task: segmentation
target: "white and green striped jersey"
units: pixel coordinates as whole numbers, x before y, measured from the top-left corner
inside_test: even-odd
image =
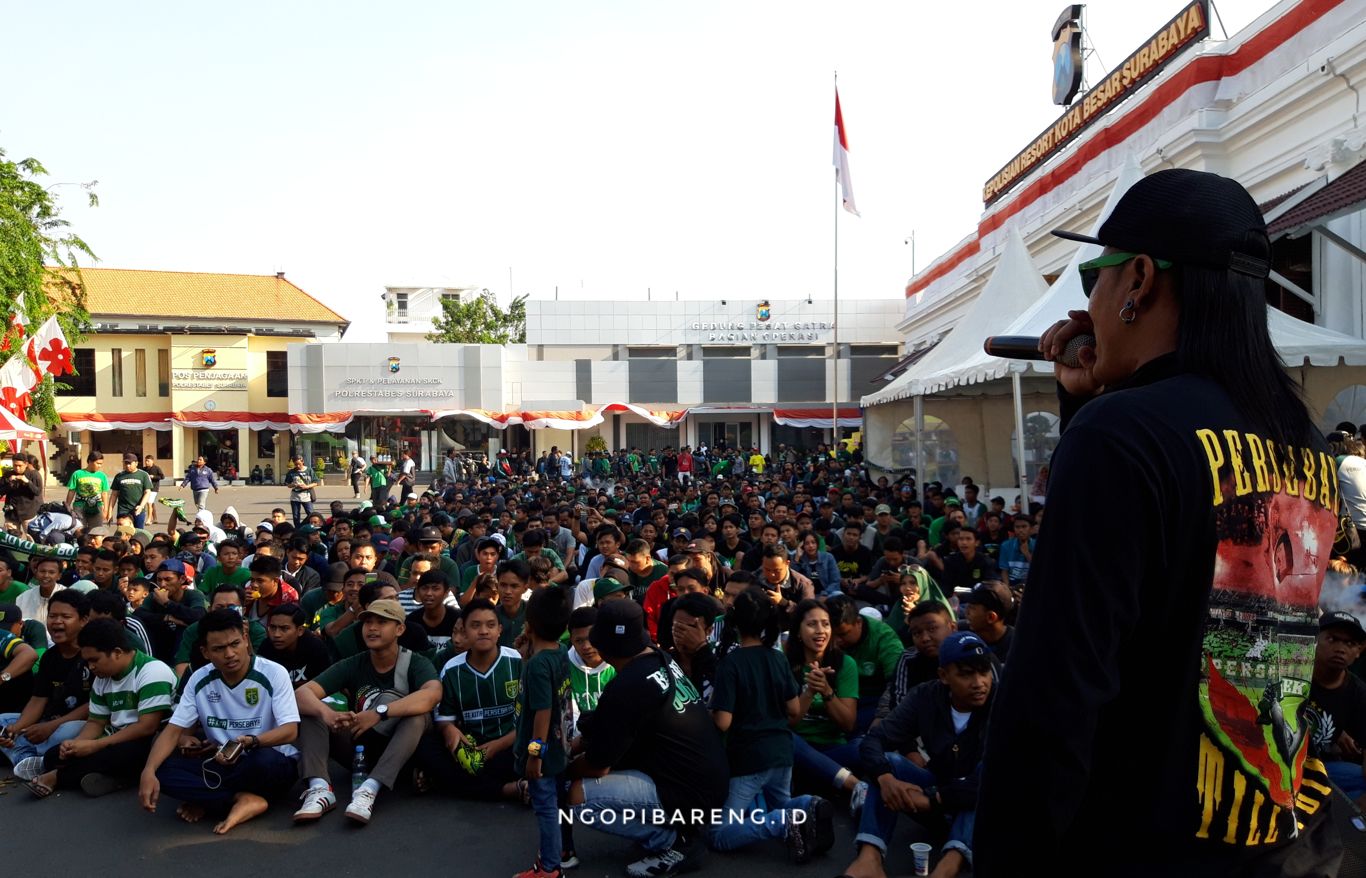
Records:
[[[575,649],[571,647],[568,651],[569,655],[569,675],[573,704],[573,715],[572,719],[576,732],[579,718],[583,713],[596,709],[602,691],[615,676],[615,669],[604,661],[594,668],[590,668],[585,665]]]
[[[279,664],[268,659],[253,656],[247,675],[234,687],[228,686],[217,669],[210,665],[202,667],[189,676],[183,695],[170,720],[173,725],[188,729],[202,726],[208,739],[221,746],[245,735],[261,735],[286,724],[299,722],[300,718],[289,671]],[[284,744],[274,748],[283,755],[290,756],[298,752],[294,745]]]
[[[112,734],[136,723],[141,715],[157,712],[167,712],[171,710],[176,681],[173,671],[168,665],[141,652],[136,652],[130,666],[121,676],[112,678],[96,678],[93,683],[89,701],[89,719],[105,721],[106,734]]]
[[[447,662],[441,670],[443,697],[436,711],[436,722],[454,722],[463,733],[474,736],[479,744],[511,733],[515,727],[515,709],[519,694],[523,663],[520,653],[509,647],[501,647],[498,656],[486,672],[481,674],[468,664],[469,653],[463,653]]]

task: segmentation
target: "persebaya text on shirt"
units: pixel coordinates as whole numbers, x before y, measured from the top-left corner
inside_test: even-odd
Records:
[[[1318,811],[1331,792],[1322,761],[1309,756],[1312,716],[1305,708],[1312,676],[1320,589],[1332,546],[1338,503],[1337,473],[1329,454],[1315,449],[1284,446],[1255,434],[1230,430],[1199,429],[1195,432],[1207,456],[1211,476],[1216,544],[1208,617],[1203,642],[1199,699],[1204,722],[1198,749],[1196,837],[1238,846],[1267,846],[1287,841],[1297,836],[1306,818]]]

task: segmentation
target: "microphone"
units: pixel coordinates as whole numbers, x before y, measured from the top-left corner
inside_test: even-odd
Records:
[[[1038,349],[1040,338],[1032,336],[995,336],[985,339],[983,346],[985,352],[992,356],[1011,359],[1041,361],[1045,359],[1043,353]],[[1083,334],[1072,338],[1065,346],[1057,361],[1065,366],[1080,367],[1079,350],[1083,347],[1095,347],[1096,341],[1094,336]]]

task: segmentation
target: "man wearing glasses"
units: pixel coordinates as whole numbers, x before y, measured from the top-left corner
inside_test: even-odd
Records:
[[[1271,272],[1272,248],[1258,204],[1236,180],[1177,168],[1156,173],[1131,186],[1094,236],[1054,233],[1103,248],[1079,268],[1088,306],[1057,322],[1041,339],[1040,352],[1055,362],[1064,430],[1051,462],[1048,500],[987,742],[977,816],[974,873],[982,878],[1018,874],[1020,850],[1045,863],[1103,863],[1106,875],[1334,875],[1341,855],[1327,807],[1332,789],[1323,762],[1308,749],[1313,725],[1301,708],[1311,682],[1319,596],[1337,523],[1338,496],[1333,459],[1269,336],[1265,281]],[[1077,367],[1057,362],[1069,342],[1084,334]],[[1118,532],[1108,510],[1119,511],[1131,525]]]

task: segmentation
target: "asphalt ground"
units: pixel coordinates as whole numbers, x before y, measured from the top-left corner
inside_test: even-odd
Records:
[[[175,818],[176,802],[163,797],[155,815],[142,811],[133,788],[92,800],[76,789],[36,800],[4,770],[0,786],[0,819],[6,827],[6,858],[13,863],[45,864],[69,874],[144,877],[161,870],[199,878],[308,875],[379,876],[442,873],[475,878],[510,876],[529,867],[536,855],[537,833],[531,809],[515,805],[467,802],[433,794],[418,797],[401,781],[399,791],[381,793],[370,825],[357,828],[343,817],[348,780],[339,766],[334,766],[334,787],[341,793],[338,807],[313,826],[293,827],[290,818],[295,802],[282,798],[264,815],[219,838],[212,833],[213,818],[191,825]],[[772,878],[780,876],[830,876],[839,874],[852,857],[854,828],[846,812],[836,816],[837,845],[830,853],[803,866],[792,865],[781,842],[764,842],[739,852],[706,854],[700,874]],[[570,874],[590,878],[625,875],[625,866],[639,856],[627,841],[579,827],[574,838],[582,866]],[[889,863],[889,874],[910,874],[909,846],[913,830],[900,820]]]

